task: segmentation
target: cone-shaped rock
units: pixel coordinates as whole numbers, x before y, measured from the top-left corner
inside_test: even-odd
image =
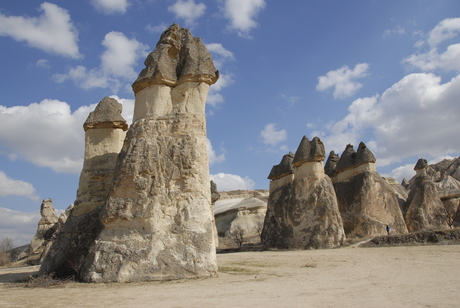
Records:
[[[107,199],[110,188],[112,184],[115,167],[118,155],[122,147],[128,125],[121,115],[122,106],[116,99],[105,97],[99,102],[94,111],[90,113],[83,126],[85,133],[85,152],[83,168],[80,177],[79,186],[74,206],[67,219],[49,250],[40,269],[40,275],[48,275],[53,273],[59,277],[72,276],[78,274],[83,260],[88,254],[89,248],[103,227],[99,219],[100,212]]]
[[[345,236],[335,194],[331,180],[324,172],[323,163],[325,150],[322,142],[316,136],[311,142],[305,136],[297,149],[294,160],[294,175],[286,174],[284,178],[271,178],[270,192],[261,240],[265,248],[298,248],[302,249],[317,248],[330,248],[342,245],[345,240]]]
[[[389,225],[392,233],[401,234],[407,233],[407,230],[399,203],[399,198],[404,198],[404,194],[398,195],[390,183],[378,174],[375,167],[375,158],[371,151],[366,147],[364,143],[359,143],[358,152],[355,152],[352,145],[347,145],[345,150],[339,160],[335,173],[332,179],[337,197],[340,211],[343,219],[344,228],[347,236],[352,236],[365,237],[375,235],[386,234],[386,225]]]
[[[211,201],[211,192],[206,142],[205,104],[210,85],[219,79],[211,57],[200,39],[192,37],[189,31],[173,24],[163,33],[155,50],[147,57],[146,66],[133,85],[135,96],[134,121],[128,132],[116,166],[113,185],[106,203],[100,215],[104,228],[97,238],[83,266],[81,278],[86,281],[102,282],[115,281],[165,280],[214,276],[217,271]]]
[[[294,158],[294,154],[291,152],[285,155],[284,155],[280,163],[280,164],[273,166],[270,173],[268,177],[268,179],[273,180],[279,179],[288,175],[294,173],[292,162]]]
[[[52,199],[46,199],[42,201],[40,209],[41,218],[38,224],[37,231],[30,244],[29,254],[33,254],[42,253],[45,242],[50,239],[55,230],[55,226],[58,221],[58,217],[56,216],[54,207],[53,206]]]
[[[333,151],[331,151],[326,162],[325,167],[325,173],[329,176],[334,176],[339,158],[338,154],[337,154]]]
[[[414,169],[416,171],[416,175],[415,179],[411,185],[409,195],[405,205],[406,212],[405,215],[405,220],[409,231],[411,232],[423,230],[431,230],[448,229],[449,227],[446,220],[446,212],[440,198],[435,184],[426,173],[426,169],[428,166],[426,159],[419,159]]]

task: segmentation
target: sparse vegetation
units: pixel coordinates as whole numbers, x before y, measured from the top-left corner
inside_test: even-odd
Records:
[[[12,239],[7,237],[0,242],[0,266],[5,266],[11,263],[11,252],[14,247]]]
[[[451,230],[453,227],[453,225],[457,217],[456,218],[458,211],[456,210],[451,213],[444,207],[443,206],[443,211],[442,218],[446,221],[450,228]],[[460,207],[460,202],[458,206]]]
[[[25,284],[24,287],[31,288],[45,288],[49,287],[62,285],[69,282],[74,281],[72,277],[65,279],[56,279],[56,278],[53,272],[52,274],[48,275],[33,277],[35,276],[30,276],[28,280]]]
[[[237,226],[236,228],[232,230],[229,234],[232,239],[237,245],[239,249],[243,246],[243,244],[245,241],[244,234],[245,236],[245,231],[241,226]]]

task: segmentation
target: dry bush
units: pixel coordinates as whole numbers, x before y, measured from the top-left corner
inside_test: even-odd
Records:
[[[236,228],[232,230],[229,234],[233,241],[237,244],[238,248],[241,248],[243,244],[245,241],[244,234],[245,236],[245,231],[241,226],[237,226]]]
[[[52,274],[48,275],[39,276],[33,277],[35,276],[30,276],[27,282],[25,283],[24,287],[31,288],[44,288],[63,285],[64,284],[69,282],[74,281],[73,278],[61,279],[56,279],[56,278],[53,272]]]
[[[5,266],[11,263],[12,260],[11,251],[14,247],[12,239],[7,237],[1,241],[0,242],[0,266]]]

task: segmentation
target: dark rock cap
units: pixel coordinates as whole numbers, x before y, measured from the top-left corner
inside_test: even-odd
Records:
[[[219,74],[214,65],[211,55],[199,37],[193,37],[189,30],[181,27],[177,24],[173,24],[163,32],[155,48],[147,57],[144,63],[146,67],[142,71],[132,86],[134,92],[136,93],[150,85],[163,84],[170,86],[176,86],[182,83],[190,81],[195,82],[204,82],[210,85],[215,83],[219,79]]]
[[[268,177],[268,179],[273,180],[275,180],[294,173],[292,162],[294,158],[294,154],[290,151],[289,154],[284,155],[280,163],[280,164],[273,166],[270,173]]]
[[[128,128],[128,125],[125,120],[121,115],[122,111],[122,105],[115,98],[105,97],[99,102],[94,111],[90,113],[83,126],[84,130],[87,131],[88,129],[109,128],[122,128],[125,132]]]
[[[325,167],[325,174],[327,174],[329,176],[334,176],[335,174],[336,167],[339,160],[339,156],[333,151],[331,151],[326,162]]]
[[[360,142],[356,156],[355,166],[359,166],[359,165],[371,162],[371,163],[375,163],[376,161],[376,159],[372,152],[371,152],[363,142]]]
[[[423,169],[428,167],[428,164],[426,159],[420,158],[417,162],[414,168],[414,170],[418,170]]]
[[[293,162],[294,166],[299,166],[306,162],[323,161],[325,157],[325,150],[324,145],[318,137],[314,137],[312,141],[311,141],[304,135],[297,149]]]
[[[341,172],[354,167],[354,165],[356,157],[356,153],[353,147],[353,145],[349,144],[346,147],[339,160],[336,167],[336,173]]]

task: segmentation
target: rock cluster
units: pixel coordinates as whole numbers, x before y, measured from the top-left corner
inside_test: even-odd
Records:
[[[88,254],[89,248],[103,227],[99,219],[100,212],[107,199],[113,180],[114,171],[118,155],[122,147],[128,125],[121,115],[123,106],[114,98],[106,97],[99,102],[94,111],[90,113],[83,126],[85,133],[85,151],[83,168],[80,177],[79,186],[73,210],[69,213],[67,221],[63,226],[42,264],[39,274],[46,275],[53,273],[59,277],[63,277],[78,274],[84,259]]]
[[[81,270],[81,279],[92,282],[155,280],[165,280],[214,276],[217,272],[213,226],[210,183],[206,143],[205,103],[210,85],[217,81],[219,75],[213,64],[211,56],[199,38],[193,38],[189,31],[174,24],[163,33],[154,51],[150,53],[145,62],[146,67],[133,84],[135,95],[134,118],[117,161],[112,188],[100,214],[103,228],[91,248]]]
[[[400,208],[400,203],[405,202],[406,195],[404,188],[398,184],[385,179],[377,173],[375,165],[376,160],[373,154],[362,141],[358,147],[356,152],[351,144],[347,145],[344,151],[338,160],[335,153],[331,152],[325,167],[334,184],[334,188],[337,196],[340,212],[342,216],[346,234],[355,236],[364,237],[373,235],[386,234],[386,226],[388,225],[393,233],[402,234],[407,233],[407,229]]]
[[[410,192],[404,208],[405,214],[405,220],[409,231],[412,232],[424,230],[435,230],[448,229],[449,226],[446,220],[446,212],[443,204],[440,199],[436,185],[427,174],[427,169],[428,165],[426,159],[419,159],[414,168],[416,175],[410,186]]]
[[[279,165],[274,166],[269,174],[270,184],[270,193],[267,206],[267,212],[261,237],[262,245],[267,248],[298,248],[302,249],[317,248],[328,248],[340,246],[345,242],[345,235],[334,189],[330,178],[324,173],[323,162],[325,155],[324,145],[317,136],[310,141],[307,137],[303,137],[295,154],[291,153],[284,155]]]

